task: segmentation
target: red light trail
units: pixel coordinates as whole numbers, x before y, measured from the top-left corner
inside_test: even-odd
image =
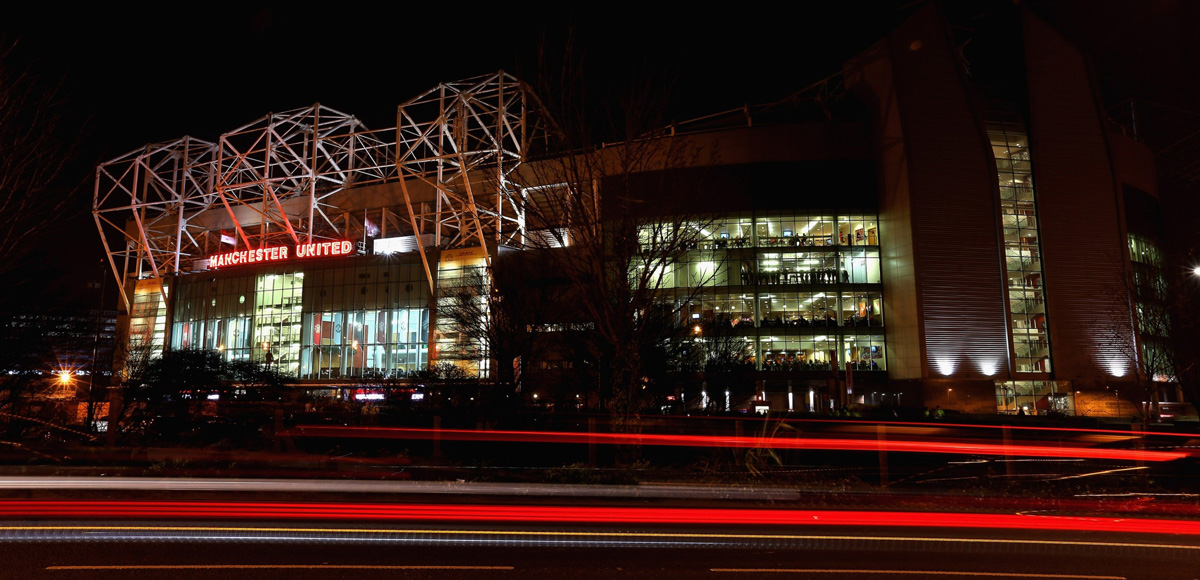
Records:
[[[830,419],[788,418],[780,421],[790,424],[836,424],[858,426],[873,426],[877,425],[907,427],[932,428],[943,428],[1045,432],[1115,435],[1129,437],[1148,435],[1167,437],[1176,437],[1192,439],[1199,438],[1200,434],[1151,431],[1137,431],[1110,429],[1021,425],[1005,425],[934,422],[876,421],[865,422],[856,420]],[[723,417],[708,418],[727,421],[751,421],[762,422],[776,420],[756,417],[737,418]]]
[[[295,437],[369,438],[460,441],[639,445],[658,446],[764,448],[822,451],[850,451],[931,453],[1054,458],[1074,458],[1156,462],[1168,461],[1189,457],[1188,453],[1180,451],[1157,451],[1068,446],[1012,445],[955,441],[929,441],[796,437],[749,437],[698,435],[593,433],[541,431],[483,431],[448,429],[306,426],[287,430],[284,434]]]
[[[263,520],[346,520],[447,522],[461,521],[527,523],[654,524],[887,527],[892,528],[971,528],[1146,533],[1200,535],[1200,521],[1126,518],[922,512],[790,510],[782,509],[660,508],[601,506],[475,505],[384,504],[380,503],[341,504],[332,503],[265,502],[12,500],[0,502],[0,518],[53,518],[140,519],[151,518]]]

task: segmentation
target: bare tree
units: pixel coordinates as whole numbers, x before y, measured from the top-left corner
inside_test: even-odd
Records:
[[[70,196],[84,181],[68,177],[66,170],[76,157],[81,140],[81,131],[69,122],[60,85],[47,85],[24,64],[18,62],[17,42],[0,42],[0,271],[15,271],[19,261],[34,245],[21,242],[45,229],[49,224],[63,220],[65,210],[70,208]]]
[[[113,363],[113,388],[108,389],[107,397],[109,405],[108,428],[107,440],[111,443],[116,443],[122,434],[138,431],[153,415],[153,410],[142,397],[142,387],[146,382],[151,362],[162,349],[153,343],[153,329],[147,329],[139,333],[133,334],[126,340],[117,340],[114,350]]]
[[[702,213],[695,194],[703,185],[703,175],[679,169],[698,166],[704,151],[690,139],[664,132],[669,83],[634,80],[612,106],[595,106],[588,100],[584,70],[568,48],[560,77],[544,76],[536,90],[548,119],[547,128],[558,153],[528,165],[527,180],[538,185],[532,196],[530,228],[537,232],[529,242],[546,248],[546,267],[567,280],[573,306],[584,314],[592,328],[583,342],[587,358],[597,362],[600,395],[612,414],[615,429],[634,433],[640,429],[639,415],[653,390],[645,371],[661,357],[680,323],[680,307],[692,302],[706,284],[711,284],[721,266],[710,244],[712,219]],[[689,259],[709,265],[706,271],[694,272],[682,266]],[[695,257],[697,252],[709,252],[709,259]],[[556,70],[543,62],[541,70]]]
[[[426,368],[410,376],[426,388],[426,403],[433,408],[442,408],[448,406],[456,406],[462,402],[458,400],[459,388],[472,382],[469,374],[460,366],[448,361],[430,363]]]
[[[87,392],[60,350],[60,346],[41,323],[43,316],[22,314],[6,314],[0,317],[0,426],[0,439],[15,440],[39,432],[91,436],[71,426],[75,409],[74,398],[80,391]],[[94,375],[87,378],[88,383],[95,379]],[[87,411],[92,412],[90,404]]]
[[[1200,409],[1200,294],[1200,276],[1193,271],[1194,266],[1175,269],[1177,273],[1174,287],[1175,297],[1169,305],[1171,343],[1175,374],[1185,398],[1195,407]]]
[[[24,418],[29,414],[31,401],[39,391],[44,388],[48,380],[43,374],[46,369],[53,368],[54,358],[53,351],[44,334],[37,327],[20,323],[18,317],[14,316],[6,319],[0,331],[0,384],[0,419],[6,426],[2,436],[9,440],[19,438],[31,424]]]
[[[539,357],[547,345],[546,336],[556,330],[555,322],[562,320],[560,307],[563,299],[553,278],[541,270],[540,252],[536,248],[527,255],[515,252],[502,252],[487,271],[468,276],[458,283],[446,288],[438,303],[438,318],[450,322],[450,328],[459,336],[455,346],[441,353],[442,358],[470,360],[486,356],[494,366],[497,395],[509,395],[519,392],[526,375],[524,368]],[[482,354],[474,351],[481,347],[487,351]]]
[[[1166,386],[1175,381],[1175,371],[1169,336],[1169,320],[1166,310],[1157,304],[1138,303],[1133,304],[1133,332],[1130,334],[1130,323],[1115,322],[1110,325],[1111,341],[1123,360],[1114,363],[1124,365],[1128,372],[1134,406],[1141,418],[1145,429],[1159,414],[1159,404]]]
[[[1160,415],[1160,403],[1164,397],[1164,391],[1178,383],[1178,377],[1190,372],[1190,361],[1195,357],[1176,357],[1177,347],[1187,348],[1187,342],[1180,339],[1186,325],[1172,322],[1173,315],[1184,314],[1187,308],[1185,295],[1171,291],[1166,274],[1168,270],[1163,256],[1156,244],[1144,237],[1134,237],[1131,246],[1131,271],[1126,284],[1113,290],[1113,299],[1130,308],[1131,321],[1115,321],[1110,325],[1111,343],[1117,346],[1125,365],[1130,371],[1135,394],[1140,400],[1139,411],[1145,428]]]
[[[704,377],[709,388],[714,393],[722,393],[729,392],[740,399],[754,392],[754,366],[748,350],[747,337],[736,332],[733,326],[724,321],[718,321],[704,329]]]

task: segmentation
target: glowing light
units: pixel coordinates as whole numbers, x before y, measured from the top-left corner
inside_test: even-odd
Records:
[[[993,361],[985,361],[980,364],[980,372],[986,376],[991,376],[995,375],[998,370],[999,365],[997,361],[991,360]]]
[[[948,358],[940,358],[936,360],[936,364],[940,373],[946,376],[953,374],[956,366],[955,362]]]
[[[298,244],[296,247],[296,255],[301,258],[329,256],[338,256],[350,254],[354,245],[348,241],[332,241],[330,242],[321,242],[305,244]]]
[[[70,371],[62,371],[59,375],[58,383],[66,385],[70,383],[72,379],[72,375]]]
[[[1121,377],[1125,375],[1128,369],[1127,361],[1119,358],[1113,358],[1108,363],[1109,372],[1115,377]]]
[[[297,244],[293,249],[286,246],[241,250],[211,255],[209,259],[209,268],[216,268],[247,264],[288,260],[292,257],[305,258],[331,256],[340,256],[350,254],[354,249],[354,245],[351,241],[338,241],[320,242],[304,244]]]
[[[220,397],[219,393],[209,393],[206,398],[211,401],[215,401],[220,399]]]
[[[252,249],[228,252],[212,255],[209,259],[209,268],[215,268],[237,265],[286,260],[289,256],[289,248],[285,246],[276,246],[276,247]]]

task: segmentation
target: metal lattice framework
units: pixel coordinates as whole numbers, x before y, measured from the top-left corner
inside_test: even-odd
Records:
[[[389,132],[369,132],[358,119],[319,105],[272,115],[223,135],[219,141],[218,170],[214,191],[216,199],[228,212],[239,241],[251,249],[288,241],[295,243],[346,233],[343,226],[336,225],[332,215],[339,209],[330,203],[331,197],[348,188],[394,179],[393,145],[385,139]]]
[[[522,82],[503,72],[439,86],[399,106],[397,128],[371,132],[356,118],[320,105],[273,114],[222,135],[216,144],[189,137],[144,147],[98,166],[92,213],[123,296],[130,280],[164,277],[190,271],[233,237],[236,247],[248,249],[332,239],[355,239],[370,227],[365,211],[339,207],[345,191],[398,181],[404,196],[404,208],[377,208],[385,221],[394,213],[400,218],[393,220],[401,234],[414,234],[429,275],[426,239],[439,248],[485,245],[487,241],[522,246],[527,202],[519,186],[510,180],[527,151],[532,135],[529,106],[536,101]],[[359,200],[355,207],[374,207]]]
[[[430,279],[429,264],[423,241],[431,238],[435,246],[448,248],[472,246],[486,247],[488,240],[515,247],[524,247],[529,199],[521,185],[514,182],[514,172],[527,155],[534,137],[545,134],[531,114],[536,99],[525,84],[508,74],[500,73],[441,85],[400,105],[397,115],[397,161],[408,215]],[[435,197],[428,211],[416,211],[409,183],[420,182],[435,190]]]
[[[197,247],[197,228],[189,222],[212,208],[217,144],[187,137],[178,140],[150,145],[100,165],[97,169],[93,214],[112,269],[125,296],[124,282],[129,278],[158,277],[180,270],[181,257],[188,255],[184,248]]]

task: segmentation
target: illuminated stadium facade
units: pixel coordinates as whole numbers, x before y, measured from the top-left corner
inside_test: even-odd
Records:
[[[757,397],[774,409],[803,411],[847,403],[941,407],[977,412],[1115,415],[1136,396],[1146,352],[1161,347],[1161,335],[1147,319],[1154,301],[1129,288],[1157,274],[1162,233],[1129,216],[1159,212],[1152,160],[1138,143],[1114,130],[1099,108],[1080,52],[1026,10],[1022,17],[1026,94],[1016,108],[980,96],[955,57],[957,46],[935,7],[928,5],[818,88],[825,92],[833,83],[860,105],[860,118],[772,121],[768,109],[745,109],[731,122],[681,124],[660,139],[690,139],[713,160],[672,169],[708,172],[708,180],[728,185],[727,194],[696,203],[712,223],[694,249],[669,276],[665,287],[681,297],[698,275],[709,276],[700,294],[676,305],[680,325],[734,337],[754,367]],[[215,348],[229,358],[268,361],[303,384],[334,385],[405,376],[432,363],[458,338],[436,315],[439,291],[492,264],[500,250],[546,246],[547,234],[531,226],[534,204],[546,202],[557,184],[536,182],[527,168],[548,154],[537,98],[521,81],[501,72],[437,87],[399,106],[396,127],[373,132],[349,115],[319,105],[264,117],[210,142],[187,137],[134,151],[97,168],[94,216],[122,293],[123,330],[130,341],[154,348]],[[486,378],[495,364],[482,349],[469,368]]]

